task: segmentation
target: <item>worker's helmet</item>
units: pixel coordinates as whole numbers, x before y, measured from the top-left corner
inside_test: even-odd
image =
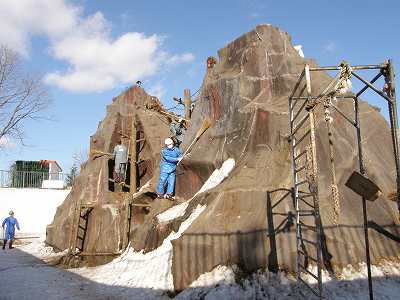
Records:
[[[170,138],[166,138],[165,140],[165,144],[166,146],[170,146],[174,144],[173,140]]]
[[[9,212],[10,217],[11,216],[15,214],[14,213],[11,209]]]
[[[179,118],[178,121],[180,123],[184,122],[183,121],[183,118]]]

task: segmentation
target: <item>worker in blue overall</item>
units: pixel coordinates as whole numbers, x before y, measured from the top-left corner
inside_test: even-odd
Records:
[[[165,140],[165,147],[162,149],[161,154],[160,171],[159,182],[157,188],[157,196],[160,198],[164,198],[168,199],[173,200],[176,176],[176,167],[179,161],[183,159],[182,153],[180,149],[174,145],[173,141],[170,137]],[[167,186],[166,192],[164,195],[165,190],[165,186]]]
[[[9,240],[9,249],[13,249],[15,247],[12,247],[13,242],[15,234],[15,228],[16,226],[19,231],[20,229],[19,224],[17,220],[14,216],[14,212],[10,210],[9,215],[6,219],[5,218],[2,224],[3,230],[4,232],[4,227],[6,226],[5,234],[3,238],[3,250],[4,250],[6,246],[7,240]]]

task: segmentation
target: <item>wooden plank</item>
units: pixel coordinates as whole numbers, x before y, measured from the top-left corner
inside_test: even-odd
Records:
[[[192,103],[190,89],[185,89],[184,92],[184,97],[185,115],[185,119],[190,120],[191,116],[191,107]]]
[[[349,178],[345,184],[345,185],[359,195],[370,201],[374,201],[375,200],[382,194],[380,188],[373,182],[358,172],[354,170],[352,174]]]

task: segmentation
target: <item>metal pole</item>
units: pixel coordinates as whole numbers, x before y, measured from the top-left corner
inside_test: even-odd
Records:
[[[276,243],[275,230],[273,216],[273,209],[272,204],[271,193],[269,190],[267,193],[267,214],[268,232],[270,244],[270,249],[271,249],[270,253],[268,257],[268,270],[275,273],[278,272],[278,261]]]
[[[358,79],[374,91],[389,102],[392,102],[392,100],[381,91],[379,90],[369,82],[364,79],[356,73],[352,71],[352,75]]]
[[[350,67],[354,70],[365,70],[380,69],[386,67],[386,64],[381,64],[379,65],[364,65],[352,66]],[[331,70],[332,71],[336,70],[340,70],[340,67],[336,66],[328,66],[326,67],[316,67],[310,68],[310,71],[327,71]]]
[[[369,300],[373,300],[373,289],[372,285],[371,266],[369,246],[368,224],[367,211],[367,206],[365,197],[362,197],[363,221],[364,232],[365,244],[366,257],[367,265],[368,280],[369,296]],[[358,151],[359,163],[360,173],[365,176],[365,170],[363,162],[363,156],[361,139],[361,135],[359,115],[359,104],[358,99],[356,96],[354,99],[355,118],[356,124]]]
[[[388,103],[390,120],[392,137],[393,146],[394,154],[396,169],[397,195],[397,201],[399,213],[400,215],[400,167],[399,152],[398,135],[397,131],[398,129],[397,106],[396,102],[395,83],[395,77],[394,68],[392,60],[388,60],[387,72],[385,76],[388,86],[388,95],[392,101]]]
[[[192,103],[191,98],[190,89],[185,89],[184,92],[184,97],[185,115],[185,119],[188,119],[188,121],[191,117],[191,105]]]
[[[321,228],[322,226],[319,213],[318,185],[317,187],[318,181],[317,174],[318,170],[317,161],[316,144],[315,121],[314,109],[311,109],[309,113],[310,115],[310,124],[311,130],[310,134],[312,154],[312,163],[313,167],[312,171],[313,175],[312,189],[311,191],[313,194],[315,218],[317,238],[317,242],[318,244],[317,248],[318,280],[318,286],[320,294],[319,295],[320,299],[324,298],[323,297],[322,289],[321,268],[322,268],[321,261],[321,256],[322,242],[321,238],[322,234]]]
[[[300,234],[299,215],[298,190],[298,186],[296,185],[297,179],[297,174],[295,171],[296,168],[295,161],[296,154],[295,149],[296,141],[295,137],[293,133],[293,121],[294,115],[292,103],[293,101],[291,96],[289,99],[289,122],[291,134],[291,141],[290,139],[291,145],[292,162],[293,178],[293,182],[294,190],[293,192],[295,201],[296,217],[296,250],[297,248],[296,255],[296,269],[297,281],[300,282],[300,255],[298,251],[300,247],[300,242],[299,238]],[[303,77],[305,73],[305,68],[300,76]],[[300,81],[300,79],[296,85],[296,90]]]

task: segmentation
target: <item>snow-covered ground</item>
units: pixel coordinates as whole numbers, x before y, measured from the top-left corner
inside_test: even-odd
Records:
[[[0,217],[1,221],[8,216],[9,211],[12,210],[15,212],[15,216],[18,220],[21,228],[20,232],[17,231],[17,238],[20,233],[28,233],[37,235],[39,233],[45,233],[46,229],[46,226],[52,222],[57,208],[64,201],[70,190],[33,189],[33,188],[26,189],[12,188],[0,188],[0,199],[1,203],[0,208]]]
[[[45,247],[43,241],[35,240],[33,243],[0,252],[0,299],[110,299],[170,299],[171,293],[167,293],[166,288],[171,288],[169,279],[165,281],[168,257],[161,252],[153,253],[150,258],[144,259],[145,254],[128,252],[111,262],[103,266],[88,268],[71,269],[65,270],[47,265],[42,261],[53,262],[60,254],[54,253],[50,247]],[[185,300],[194,299],[219,300],[226,299],[312,299],[308,294],[302,295],[300,291],[305,289],[297,286],[292,275],[282,273],[274,274],[266,272],[259,272],[247,277],[243,277],[236,267],[217,266],[213,271],[202,275],[187,289],[176,295],[175,299]],[[361,264],[356,267],[348,267],[343,269],[338,279],[334,279],[326,273],[323,274],[325,299],[368,299],[367,277],[365,265]],[[400,291],[400,260],[387,260],[372,268],[375,299],[399,299]]]
[[[298,286],[293,275],[282,273],[275,274],[260,271],[250,276],[244,276],[236,266],[218,266],[210,272],[202,275],[185,290],[174,296],[171,267],[173,254],[171,241],[180,237],[206,207],[199,204],[181,225],[178,232],[173,232],[165,239],[160,247],[148,253],[134,252],[131,247],[119,257],[107,264],[96,267],[85,267],[66,270],[52,266],[64,253],[54,253],[51,247],[44,247],[44,235],[28,244],[17,246],[17,249],[0,251],[0,299],[103,299],[169,299],[173,297],[183,300],[196,299],[216,300],[229,299],[313,299],[304,287]],[[327,272],[323,273],[324,292],[326,299],[368,299],[367,273],[365,264],[361,264],[356,267],[346,267],[333,279]],[[400,299],[400,257],[396,260],[387,260],[372,268],[375,299]],[[215,170],[199,192],[203,192],[218,185],[229,175],[235,164],[234,160],[228,159],[219,169]],[[158,215],[159,226],[184,214],[192,198]]]

